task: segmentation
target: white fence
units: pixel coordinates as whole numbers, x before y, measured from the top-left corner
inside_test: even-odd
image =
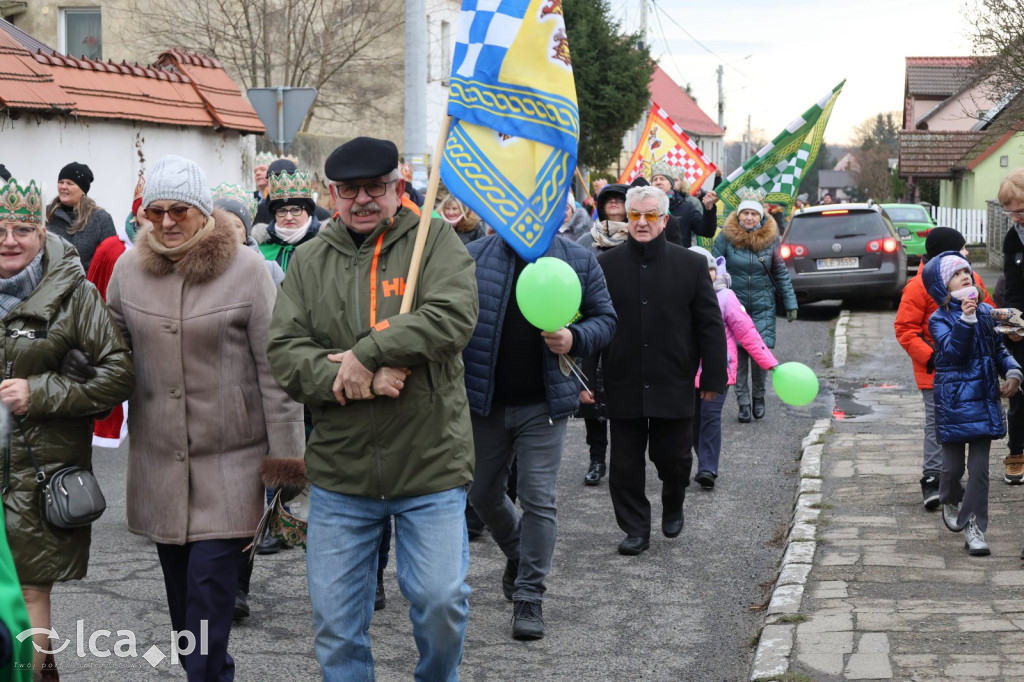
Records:
[[[986,244],[986,226],[987,218],[986,211],[982,209],[963,209],[931,206],[931,215],[936,225],[954,228],[963,234],[968,245]]]

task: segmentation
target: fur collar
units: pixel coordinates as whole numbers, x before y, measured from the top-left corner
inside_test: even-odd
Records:
[[[722,232],[734,248],[750,250],[756,252],[770,247],[779,235],[777,224],[770,214],[766,216],[764,223],[761,227],[749,233],[739,225],[737,212],[733,211],[727,218],[722,227]]]
[[[175,272],[181,275],[187,284],[200,284],[214,279],[227,270],[238,249],[241,245],[235,230],[227,219],[228,213],[216,208],[213,213],[215,224],[213,231],[182,258],[175,262],[155,252],[149,244],[148,234],[152,227],[144,228],[138,232],[135,247],[141,267],[147,272],[156,276],[166,276]]]

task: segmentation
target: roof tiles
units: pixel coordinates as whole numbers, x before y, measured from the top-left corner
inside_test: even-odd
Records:
[[[247,100],[217,61],[205,56],[175,51],[164,53],[155,66],[95,61],[40,51],[32,54],[4,30],[4,23],[0,23],[0,107],[33,111],[58,111],[89,118],[117,119],[167,124],[236,130],[246,133],[264,133],[265,129]]]
[[[951,178],[956,171],[965,169],[972,153],[986,137],[986,132],[954,131],[940,132],[903,130],[900,134],[899,151],[899,172],[902,177],[917,176]]]
[[[648,88],[653,101],[668,113],[673,122],[689,134],[712,136],[723,136],[725,131],[716,124],[696,103],[661,67],[656,65]]]

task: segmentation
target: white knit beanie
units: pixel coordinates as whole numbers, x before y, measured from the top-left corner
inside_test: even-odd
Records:
[[[741,201],[737,209],[737,217],[740,211],[749,209],[755,211],[763,218],[764,216],[764,207],[760,202],[753,200],[745,200]]]
[[[195,162],[178,156],[168,155],[158,160],[146,177],[146,184],[143,195],[143,206],[148,207],[153,201],[162,200],[180,201],[194,206],[208,217],[212,212],[212,195],[204,172]]]
[[[707,261],[708,265],[708,269],[716,269],[716,264],[714,256],[704,248],[698,245],[694,245],[687,248],[692,251],[704,257]]]
[[[969,262],[960,256],[955,254],[949,254],[941,257],[939,264],[939,273],[942,283],[947,286],[954,275],[962,269],[967,269],[970,273],[971,269]]]

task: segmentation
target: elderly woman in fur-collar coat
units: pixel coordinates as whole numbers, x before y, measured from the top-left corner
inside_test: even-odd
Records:
[[[765,210],[759,197],[752,196],[743,200],[736,211],[729,215],[714,243],[712,252],[715,257],[723,256],[726,261],[726,268],[732,278],[732,290],[754,322],[756,328],[768,348],[775,348],[776,293],[781,294],[788,322],[796,319],[798,305],[787,268],[779,252],[780,236],[776,222]],[[760,368],[739,345],[736,384],[739,421],[745,423],[765,417],[765,382],[767,371]]]
[[[135,247],[118,260],[108,288],[108,304],[112,315],[133,348],[138,385],[130,401],[127,512],[129,530],[156,541],[174,630],[199,633],[203,619],[208,623],[208,654],[192,653],[182,658],[189,680],[233,679],[234,662],[226,650],[234,607],[239,554],[255,530],[264,508],[260,466],[265,456],[295,457],[304,450],[302,411],[274,382],[266,355],[267,335],[276,289],[259,255],[242,246],[226,214],[212,209],[212,197],[203,171],[193,162],[172,155],[159,159],[149,175],[142,202],[152,226],[139,231]]]

